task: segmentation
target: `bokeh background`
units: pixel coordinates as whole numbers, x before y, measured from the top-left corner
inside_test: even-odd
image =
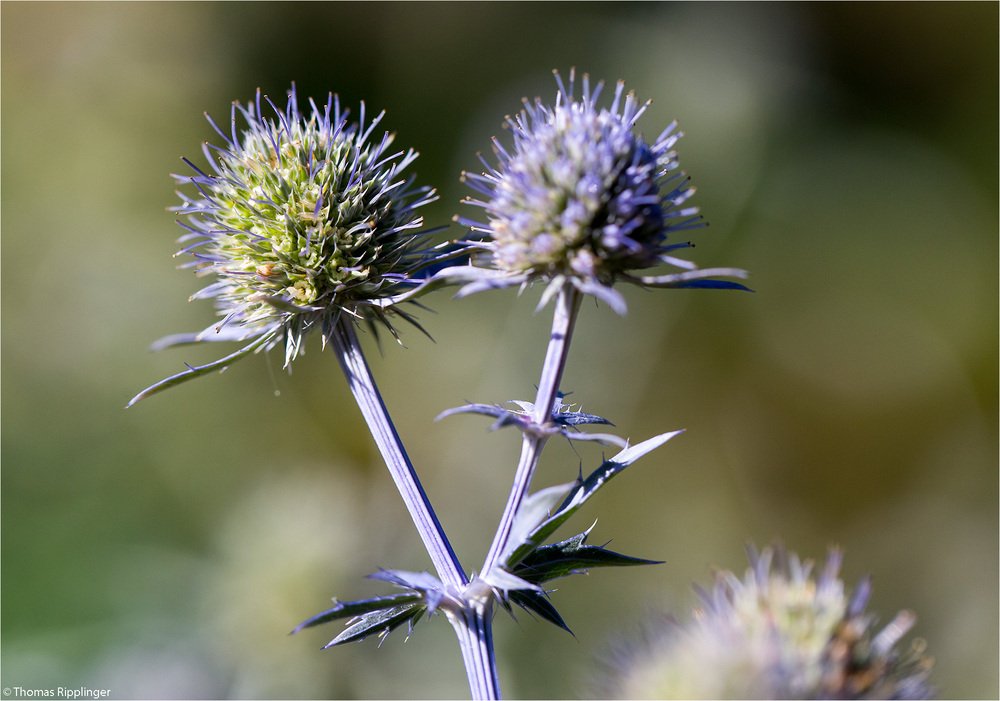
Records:
[[[314,343],[288,376],[277,357],[257,357],[124,410],[133,393],[183,367],[218,357],[219,347],[147,351],[162,334],[202,329],[214,319],[210,303],[185,301],[201,284],[175,268],[172,172],[186,172],[180,156],[201,162],[200,142],[217,139],[201,113],[225,123],[231,100],[248,101],[258,86],[279,100],[294,79],[303,98],[337,91],[345,105],[388,110],[384,125],[422,154],[414,169],[442,195],[425,213],[429,223],[449,222],[466,192],[459,180],[524,96],[555,97],[551,69],[584,71],[654,100],[638,127],[652,137],[676,117],[686,133],[678,148],[710,227],[694,232],[693,261],[750,269],[755,293],[626,290],[629,316],[585,305],[564,386],[586,410],[606,416],[635,441],[678,427],[688,431],[630,468],[561,531],[566,537],[598,521],[592,540],[667,564],[566,579],[552,597],[576,638],[527,616],[497,618],[496,633],[503,688],[509,697],[567,698],[584,694],[611,641],[656,609],[685,617],[714,566],[742,572],[744,543],[780,541],[803,556],[821,560],[832,543],[846,549],[845,581],[874,575],[872,607],[886,621],[903,607],[916,610],[944,697],[998,696],[998,5],[994,3],[727,4],[9,3],[2,4],[2,685],[109,688],[115,698],[463,698],[468,692],[452,630],[442,618],[422,622],[413,636],[319,651],[339,629],[331,626],[288,637],[288,630],[338,597],[362,598],[390,591],[362,577],[382,567],[418,570],[429,566],[331,355]],[[369,338],[373,367],[410,453],[467,569],[478,568],[505,498],[520,441],[473,416],[432,421],[452,405],[533,397],[549,322],[534,291],[481,294],[458,302],[438,292],[421,318],[436,342],[411,331],[380,354]],[[538,485],[565,482],[600,463],[600,447],[553,443],[543,456]]]

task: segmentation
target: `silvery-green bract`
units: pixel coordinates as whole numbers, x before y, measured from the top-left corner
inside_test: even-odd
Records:
[[[160,340],[155,347],[202,341],[251,341],[247,346],[215,363],[186,371],[149,388],[132,402],[179,382],[224,366],[249,353],[284,343],[286,366],[302,351],[305,336],[318,329],[326,340],[343,313],[374,326],[378,323],[390,329],[393,314],[416,323],[387,298],[412,289],[416,281],[410,276],[432,260],[417,208],[437,198],[432,188],[415,186],[400,174],[418,155],[412,150],[391,150],[394,134],[373,137],[384,111],[365,126],[365,106],[362,101],[359,123],[349,124],[335,94],[321,108],[310,99],[311,113],[300,113],[293,84],[285,110],[278,109],[265,95],[274,117],[264,117],[259,90],[253,105],[232,104],[232,132],[228,134],[208,118],[225,143],[222,147],[205,144],[203,150],[211,171],[206,173],[185,159],[195,175],[174,177],[194,190],[179,194],[184,204],[174,208],[187,232],[180,240],[185,246],[178,254],[193,258],[183,266],[192,268],[213,281],[191,297],[213,299],[221,319],[198,334],[180,334]],[[240,135],[236,131],[238,114],[247,125]]]

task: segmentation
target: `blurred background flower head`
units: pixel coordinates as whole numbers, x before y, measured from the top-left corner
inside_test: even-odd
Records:
[[[510,697],[576,698],[579,680],[609,633],[649,608],[686,611],[695,603],[689,587],[713,564],[741,562],[743,543],[782,537],[791,551],[819,553],[832,541],[845,547],[844,582],[873,574],[879,612],[913,609],[935,656],[934,681],[945,697],[998,697],[998,202],[998,9],[996,3],[0,3],[0,84],[2,88],[2,406],[0,668],[5,685],[101,685],[145,659],[145,697],[466,698],[469,691],[451,628],[439,618],[425,623],[409,645],[400,638],[321,652],[327,631],[286,634],[334,597],[361,598],[372,593],[366,575],[382,567],[419,571],[429,564],[331,353],[301,355],[288,378],[274,352],[244,359],[238,369],[121,411],[135,389],[178,370],[178,354],[148,354],[149,342],[172,330],[200,330],[217,321],[209,303],[179,304],[201,286],[175,269],[174,173],[199,142],[221,142],[202,112],[227,119],[233,98],[283,94],[294,79],[301,98],[339,92],[342,105],[376,104],[419,159],[408,169],[439,188],[440,199],[420,209],[428,225],[449,221],[469,189],[458,180],[524,95],[554,96],[553,67],[579,66],[654,100],[636,130],[656,136],[672,118],[685,127],[682,156],[712,226],[697,230],[696,260],[752,270],[754,294],[648,293],[624,284],[628,317],[582,306],[563,387],[587,411],[607,418],[632,441],[685,427],[685,434],[647,457],[581,510],[579,523],[598,521],[591,539],[667,564],[560,582],[559,611],[577,638],[526,617],[495,625],[502,686]],[[435,342],[367,354],[403,441],[463,563],[482,559],[502,510],[519,447],[514,434],[433,418],[449,406],[533,395],[550,322],[524,296],[478,295],[453,303],[446,292],[430,295]],[[601,446],[552,441],[539,467],[538,488],[566,482],[601,462]],[[262,539],[248,525],[270,492],[276,508],[258,523],[278,523]],[[219,358],[216,344],[184,347],[182,359],[196,365]],[[282,660],[282,674],[250,674],[245,667],[261,659]],[[352,512],[331,496],[317,507],[307,493],[345,496]],[[281,602],[252,622],[253,602]],[[280,571],[304,573],[294,587]]]
[[[871,593],[871,579],[863,578],[849,596],[839,576],[842,559],[840,551],[832,548],[821,571],[813,575],[813,563],[786,552],[781,545],[761,551],[748,547],[750,566],[742,580],[731,571],[718,571],[710,590],[695,587],[703,604],[692,612],[691,620],[678,621],[668,616],[655,616],[647,620],[642,633],[625,638],[608,648],[607,673],[596,681],[599,697],[631,699],[825,698],[928,699],[936,692],[928,681],[933,661],[923,654],[925,644],[919,638],[905,651],[896,645],[916,622],[912,612],[902,611],[880,629],[875,616],[865,610]]]

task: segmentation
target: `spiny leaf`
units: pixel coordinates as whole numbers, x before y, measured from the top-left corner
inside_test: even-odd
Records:
[[[128,408],[145,398],[179,384],[216,370],[222,371],[241,358],[259,349],[272,341],[275,336],[275,331],[265,333],[243,348],[229,355],[205,365],[195,367],[189,366],[187,370],[167,378],[145,389],[130,400],[126,406]]]
[[[586,413],[582,411],[573,411],[567,410],[558,412],[553,414],[553,420],[557,423],[563,425],[571,426],[583,424],[594,424],[613,425],[610,421],[599,416]]]
[[[412,572],[400,570],[391,570],[383,569],[378,572],[367,576],[371,579],[385,581],[401,587],[418,591],[438,590],[443,589],[443,585],[438,578],[426,571],[418,572]]]
[[[483,576],[482,580],[491,587],[506,593],[519,590],[536,590],[538,593],[543,591],[537,584],[527,581],[516,575],[509,572],[501,567],[495,567]]]
[[[709,269],[696,269],[683,272],[658,276],[632,276],[626,275],[622,276],[632,282],[651,287],[671,288],[692,288],[733,289],[747,291],[753,291],[738,282],[710,279],[718,276],[727,277],[747,278],[749,274],[744,270],[732,268],[711,268]]]
[[[325,645],[323,649],[351,642],[362,640],[374,633],[384,637],[404,623],[409,622],[411,628],[415,625],[426,609],[422,604],[414,604],[410,603],[383,610],[373,612],[360,616],[329,643]]]
[[[562,404],[561,395],[557,399],[549,419],[540,424],[533,420],[534,403],[528,401],[516,400],[508,400],[507,404],[517,405],[519,409],[512,409],[497,405],[474,403],[446,410],[437,416],[435,421],[461,413],[478,413],[496,418],[490,430],[494,430],[513,425],[526,434],[541,438],[545,438],[559,434],[570,440],[593,441],[605,444],[617,445],[623,449],[628,447],[627,441],[615,435],[599,433],[594,434],[584,433],[575,428],[579,425],[592,424],[614,425],[609,421],[596,415],[571,410],[569,405]]]
[[[564,621],[548,599],[544,593],[530,590],[510,591],[509,596],[510,601],[550,622],[568,632],[572,635],[572,631],[567,626]]]
[[[532,536],[539,526],[547,521],[551,516],[553,508],[564,499],[575,488],[573,482],[546,488],[538,491],[525,498],[514,518],[511,529],[507,547],[500,559],[502,563],[509,561],[509,554],[524,543],[533,540]]]
[[[290,634],[294,634],[305,629],[335,620],[360,616],[385,609],[422,602],[423,596],[417,592],[406,592],[395,595],[348,602],[337,602],[334,607],[312,617],[297,626]]]
[[[380,572],[368,576],[368,578],[386,581],[400,587],[409,589],[421,595],[431,613],[435,610],[445,596],[445,588],[439,579],[427,572],[413,572],[398,570],[380,570]]]
[[[503,560],[503,565],[507,570],[516,571],[517,564],[549,537],[552,533],[574,513],[599,489],[617,474],[639,458],[658,447],[683,431],[675,431],[656,436],[624,450],[611,459],[606,461],[584,480],[579,480],[556,511],[521,538],[510,540],[517,544]]]
[[[469,265],[455,265],[438,270],[423,280],[420,285],[415,288],[397,295],[376,300],[376,304],[387,307],[408,301],[426,293],[448,286],[456,284],[467,283],[471,280],[475,281],[471,285],[485,285],[484,289],[492,287],[491,282],[503,280],[510,275],[502,272],[484,269]],[[463,291],[470,285],[466,285],[458,291],[457,296],[463,296]]]
[[[517,576],[529,582],[540,583],[572,574],[591,567],[632,566],[654,564],[663,564],[661,562],[622,555],[598,546],[585,545],[589,530],[562,542],[541,547],[525,557],[515,570]]]
[[[677,288],[696,289],[730,289],[752,292],[755,291],[739,283],[728,281],[705,279],[707,280],[698,280],[688,281],[670,285],[663,285]]]

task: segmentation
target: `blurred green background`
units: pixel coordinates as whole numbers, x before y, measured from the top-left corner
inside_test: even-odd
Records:
[[[575,637],[525,616],[496,619],[502,685],[507,696],[563,698],[583,694],[611,639],[657,609],[685,616],[714,566],[743,572],[745,542],[778,539],[803,556],[822,560],[830,543],[844,546],[847,585],[868,571],[875,577],[872,608],[886,621],[902,607],[916,610],[944,697],[998,696],[998,7],[997,3],[787,4],[210,4],[5,2],[2,6],[2,685],[110,688],[115,698],[463,698],[468,691],[452,629],[440,617],[421,623],[413,637],[319,651],[340,629],[330,626],[288,637],[293,625],[326,607],[330,597],[361,598],[390,591],[361,577],[382,567],[419,570],[429,566],[331,355],[314,342],[289,377],[277,357],[254,356],[230,369],[123,410],[133,393],[183,367],[218,357],[218,346],[148,353],[150,342],[169,333],[200,330],[214,319],[210,303],[184,301],[201,283],[174,265],[173,172],[186,172],[181,155],[201,163],[200,142],[218,139],[201,113],[226,123],[230,101],[251,99],[257,86],[280,99],[293,79],[302,98],[337,91],[346,106],[388,109],[383,125],[422,153],[415,169],[442,197],[424,212],[429,223],[448,222],[466,191],[458,179],[525,96],[555,97],[551,69],[585,71],[654,100],[638,127],[652,138],[675,117],[687,134],[678,147],[710,227],[694,232],[696,263],[747,268],[756,293],[627,290],[628,317],[585,304],[564,385],[587,411],[606,416],[635,441],[678,427],[688,431],[632,467],[561,531],[567,537],[599,519],[591,540],[665,565],[564,579],[553,598]],[[488,433],[488,420],[462,416],[434,424],[438,412],[464,402],[532,398],[549,325],[549,312],[533,314],[538,292],[430,297],[435,314],[420,314],[436,344],[415,332],[369,357],[408,449],[467,569],[479,568],[506,496],[519,443],[513,432]],[[601,448],[551,443],[537,485],[565,482],[600,462]]]

